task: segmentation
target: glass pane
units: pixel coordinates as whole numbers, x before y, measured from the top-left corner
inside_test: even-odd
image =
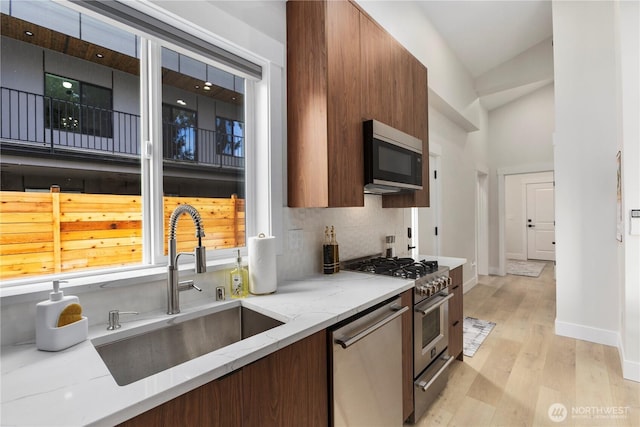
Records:
[[[94,25],[101,33],[118,35],[118,43],[104,46],[95,35],[88,41],[79,30],[81,22],[97,22],[59,4],[44,0],[36,2],[13,1],[2,21],[11,24],[2,29],[3,56],[0,68],[2,79],[0,127],[3,166],[0,180],[0,276],[3,280],[92,269],[101,269],[139,264],[142,260],[142,212],[140,192],[140,137],[139,60],[134,56],[139,50],[136,35],[104,24]]]
[[[163,146],[164,158],[163,174],[165,229],[170,215],[179,204],[187,203],[193,205],[202,217],[206,236],[202,243],[210,253],[214,249],[231,248],[245,245],[244,199],[245,195],[244,150],[244,95],[234,90],[233,84],[224,86],[218,83],[242,79],[188,56],[163,48],[162,57]],[[185,214],[177,225],[178,251],[191,252],[196,242],[193,222]]]

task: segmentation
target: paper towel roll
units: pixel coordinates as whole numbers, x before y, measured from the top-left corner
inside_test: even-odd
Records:
[[[276,291],[277,285],[276,254],[275,237],[271,236],[265,236],[262,232],[258,236],[249,238],[248,243],[248,249],[249,287],[249,291],[253,294],[259,295],[272,293]]]

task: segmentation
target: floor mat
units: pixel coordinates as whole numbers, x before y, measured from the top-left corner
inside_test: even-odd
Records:
[[[463,324],[463,352],[464,356],[471,357],[474,355],[480,346],[491,331],[495,327],[496,323],[477,319],[472,317],[465,317]]]
[[[541,262],[526,261],[512,260],[507,260],[506,273],[508,274],[525,276],[532,277],[537,277],[540,275],[546,264],[547,263]]]

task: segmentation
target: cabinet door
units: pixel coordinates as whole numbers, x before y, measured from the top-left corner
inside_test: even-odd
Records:
[[[121,424],[121,426],[132,427],[164,426],[168,427],[181,426],[188,426],[199,427],[203,426],[242,427],[242,371],[237,371],[231,374],[213,381],[135,417]]]
[[[243,418],[244,426],[319,426],[326,427],[328,423],[327,354],[326,331],[321,331],[307,338],[290,345],[243,368],[243,394],[245,404]]]
[[[395,195],[383,195],[383,207],[399,208],[406,207],[429,207],[429,170],[428,115],[427,70],[420,62],[405,51],[405,75],[407,69],[411,77],[404,77],[411,82],[411,93],[403,95],[406,103],[410,108],[403,113],[398,115],[402,120],[407,132],[423,141],[423,163],[422,167],[423,189],[415,192]]]
[[[414,404],[413,397],[414,388],[413,379],[413,311],[409,310],[403,314],[402,323],[402,357],[403,361],[402,374],[403,404],[403,419],[405,420],[410,416],[413,411]],[[402,293],[401,300],[403,306],[413,307],[413,288]]]
[[[325,6],[323,2],[315,1],[290,1],[286,3],[287,17],[287,111],[288,201],[289,207],[328,207],[329,184],[327,150],[327,52],[325,26]]]
[[[344,206],[364,206],[364,177],[363,130],[361,114],[360,49],[360,11],[348,1],[328,1],[326,5],[327,62],[328,100],[327,111],[328,125],[327,148],[329,188],[329,206],[337,207]]]
[[[392,126],[392,116],[394,93],[395,88],[393,72],[394,67],[392,46],[393,40],[381,27],[366,16],[361,14],[360,22],[361,42],[362,108],[362,120],[374,119]]]
[[[455,295],[449,301],[449,353],[459,360],[463,359],[463,300],[463,288],[462,265],[450,271],[450,276],[452,280],[450,291]]]
[[[413,66],[415,59],[404,47],[394,40],[392,44],[392,56],[394,92],[392,100],[393,104],[392,115],[392,126],[406,133],[419,138],[422,140],[422,137],[416,134],[414,123],[414,112],[416,108],[414,104],[414,94],[416,90],[413,79],[414,79]]]

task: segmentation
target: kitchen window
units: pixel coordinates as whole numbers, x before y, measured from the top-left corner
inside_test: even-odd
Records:
[[[94,9],[88,12],[61,2],[13,2],[2,2],[3,21],[12,22],[11,30],[3,31],[3,47],[12,45],[8,62],[3,55],[0,142],[3,154],[2,189],[3,210],[0,231],[2,286],[40,281],[46,276],[68,277],[166,264],[166,228],[169,216],[178,204],[188,203],[200,210],[207,236],[203,242],[211,258],[227,258],[234,248],[245,246],[247,230],[254,226],[247,212],[246,156],[252,146],[247,134],[247,109],[255,102],[245,89],[260,77],[260,68],[235,57],[236,69],[230,67],[219,53],[220,49],[168,25],[150,19],[143,25],[164,25],[162,34],[176,34],[176,38],[156,35],[151,28],[126,27],[129,6],[114,2],[100,6],[92,2],[77,2]],[[186,222],[179,226],[179,251],[193,249],[193,234]],[[123,13],[115,26],[94,7],[122,8],[106,14]],[[26,65],[41,61],[45,71],[38,89],[38,77]]]

